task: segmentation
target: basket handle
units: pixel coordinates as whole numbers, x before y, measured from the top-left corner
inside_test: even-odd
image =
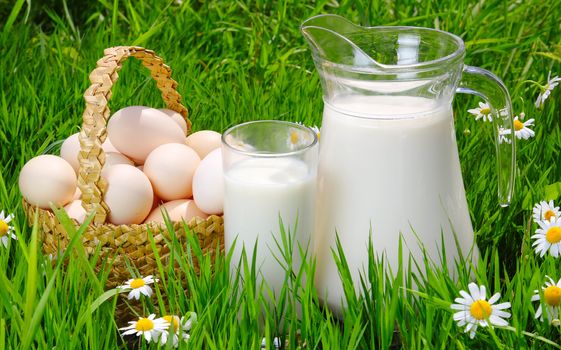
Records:
[[[79,134],[80,150],[78,157],[80,165],[78,175],[78,185],[82,193],[82,205],[88,215],[95,211],[92,225],[100,225],[105,223],[110,210],[103,199],[107,189],[107,183],[101,176],[101,171],[105,162],[105,155],[101,145],[107,138],[107,123],[111,114],[108,104],[112,94],[111,89],[118,78],[118,72],[122,67],[122,63],[129,57],[134,57],[140,60],[144,66],[148,68],[159,89],[162,93],[162,97],[168,108],[180,113],[186,120],[188,131],[191,126],[187,110],[180,102],[181,96],[176,89],[178,83],[171,78],[171,69],[151,50],[135,46],[119,46],[104,49],[104,57],[97,61],[97,66],[89,76],[91,85],[84,94],[86,106],[83,116],[82,128]]]

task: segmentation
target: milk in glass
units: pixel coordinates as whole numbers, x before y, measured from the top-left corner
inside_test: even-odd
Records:
[[[314,245],[317,260],[316,283],[321,298],[327,301],[329,307],[339,313],[344,296],[338,272],[331,250],[335,245],[337,231],[357,290],[360,290],[360,272],[366,277],[368,258],[367,252],[370,230],[375,253],[380,257],[383,252],[394,274],[398,267],[398,245],[401,234],[405,259],[411,254],[423,269],[423,256],[419,244],[423,245],[431,259],[441,266],[441,244],[444,240],[448,268],[454,272],[454,260],[460,256],[453,236],[455,231],[460,251],[465,255],[472,249],[473,231],[468,212],[457,150],[451,105],[420,97],[398,96],[345,96],[325,102],[320,147],[316,227]]]
[[[232,267],[243,269],[242,265],[237,266],[244,246],[250,264],[255,242],[257,242],[257,255],[256,266],[259,276],[259,283],[264,280],[271,289],[278,295],[284,281],[285,271],[279,260],[285,265],[281,250],[275,241],[282,247],[279,219],[279,215],[286,230],[290,230],[299,244],[304,248],[308,247],[314,221],[315,185],[316,171],[300,160],[288,158],[250,158],[235,163],[225,174],[225,201],[224,205],[225,239],[225,251],[230,251],[236,239],[232,260]],[[293,257],[295,271],[299,268],[301,261],[297,253],[299,246],[295,243]],[[297,232],[292,231],[298,220]]]

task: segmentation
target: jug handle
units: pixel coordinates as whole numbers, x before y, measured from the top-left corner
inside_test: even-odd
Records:
[[[512,106],[509,94],[503,82],[493,73],[484,69],[465,65],[463,68],[462,78],[456,92],[476,95],[480,97],[490,106],[495,134],[497,165],[498,187],[498,192],[499,204],[503,207],[509,206],[514,189],[516,158],[516,153],[514,131],[514,121],[512,113]]]

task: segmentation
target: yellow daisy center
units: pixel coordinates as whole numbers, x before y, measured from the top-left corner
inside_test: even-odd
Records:
[[[290,136],[290,140],[292,144],[296,144],[299,140],[299,136],[297,132],[291,132]]]
[[[545,235],[546,240],[551,244],[553,244],[557,243],[561,241],[561,227],[556,226],[552,226],[554,227],[549,228]]]
[[[489,107],[484,107],[480,109],[480,113],[484,115],[486,115],[490,114],[491,110]]]
[[[523,129],[524,128],[524,124],[518,120],[514,120],[514,127],[515,131],[519,131]]]
[[[473,317],[477,320],[482,320],[486,319],[491,315],[492,311],[491,305],[486,301],[484,300],[476,300],[470,307],[470,312]]]
[[[147,318],[140,318],[137,322],[135,328],[138,332],[139,331],[145,332],[154,329],[154,325],[153,321]]]
[[[130,285],[132,289],[136,289],[145,286],[145,281],[142,279],[134,279],[131,283]]]
[[[544,218],[548,221],[552,218],[556,218],[556,213],[551,210],[547,210],[544,214]]]
[[[6,236],[9,230],[8,224],[5,221],[1,220],[0,221],[0,237]]]
[[[171,315],[165,315],[167,316],[163,316],[163,319],[167,321],[170,325],[172,331],[175,331],[179,329],[179,322],[177,318]]]
[[[544,291],[545,302],[549,305],[552,306],[559,306],[561,301],[561,288],[555,285],[552,285],[547,287]]]

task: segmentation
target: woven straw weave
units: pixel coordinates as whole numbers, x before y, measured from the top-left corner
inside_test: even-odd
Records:
[[[168,264],[169,250],[163,238],[169,239],[169,233],[164,226],[156,223],[132,225],[114,225],[107,222],[109,209],[103,200],[108,184],[101,176],[101,171],[105,161],[105,155],[101,146],[107,136],[106,126],[111,113],[108,107],[112,87],[118,78],[118,73],[127,57],[138,58],[150,72],[157,85],[168,108],[180,113],[185,119],[189,131],[191,126],[187,110],[180,102],[181,98],[176,89],[178,83],[171,78],[171,70],[153,51],[138,47],[120,46],[106,49],[103,57],[97,63],[97,68],[90,73],[91,86],[85,91],[86,108],[83,115],[83,124],[79,136],[80,143],[78,185],[82,193],[82,204],[88,215],[96,211],[92,222],[82,237],[82,242],[88,254],[92,254],[100,246],[102,258],[106,257],[114,261],[108,282],[109,287],[121,284],[132,276],[126,263],[136,268],[141,276],[156,274],[157,266],[153,250],[148,237],[148,228],[154,237],[156,248],[164,266]],[[31,225],[37,209],[43,242],[43,249],[46,254],[56,254],[67,247],[70,238],[52,211],[35,208],[23,200],[24,209]],[[206,219],[194,218],[187,223],[191,233],[196,234],[203,252],[212,253],[218,247],[223,250],[223,218],[213,215]],[[178,241],[183,244],[187,241],[183,222],[177,222],[173,224]]]

